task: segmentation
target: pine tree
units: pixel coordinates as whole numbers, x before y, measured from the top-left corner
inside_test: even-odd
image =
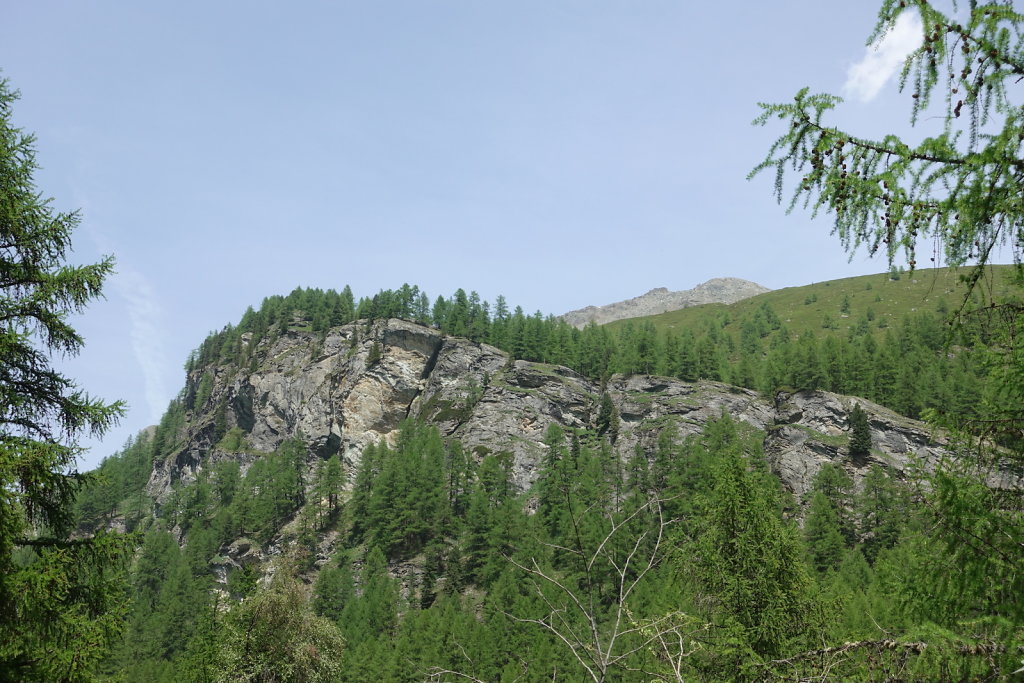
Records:
[[[816,492],[813,496],[804,528],[805,535],[815,568],[820,572],[824,572],[830,569],[836,569],[842,560],[844,548],[844,538],[840,531],[839,520],[836,510],[830,501],[820,492]]]
[[[847,542],[851,543],[855,540],[856,531],[851,510],[853,502],[853,482],[849,475],[840,467],[833,463],[825,463],[815,476],[812,482],[812,495],[821,492],[835,510],[840,531]]]
[[[354,587],[350,563],[346,561],[340,566],[330,566],[322,568],[317,577],[313,591],[312,607],[316,614],[327,617],[336,623],[340,621],[344,608],[354,597]]]
[[[556,531],[561,525],[561,520],[564,509],[564,503],[571,474],[571,464],[565,444],[565,433],[559,424],[553,422],[545,432],[544,443],[547,448],[542,459],[540,473],[535,487],[537,492],[537,511],[540,519],[554,539]]]
[[[857,499],[857,509],[861,534],[865,539],[863,546],[863,553],[869,561],[873,562],[880,552],[895,545],[903,528],[907,521],[908,506],[905,492],[878,465],[872,465],[864,480],[862,490]]]
[[[855,404],[849,415],[849,426],[850,430],[849,451],[851,458],[859,459],[869,457],[872,444],[870,427],[866,412],[861,408],[859,404]]]
[[[324,467],[323,476],[321,482],[323,496],[327,498],[328,504],[328,514],[333,515],[337,509],[339,503],[338,498],[340,492],[343,484],[343,479],[340,459],[336,453],[329,458]]]
[[[618,410],[614,404],[612,398],[607,392],[601,395],[599,410],[596,420],[596,426],[598,434],[603,436],[607,436],[610,442],[614,444],[618,436],[620,424],[620,418]]]
[[[89,539],[73,539],[73,502],[85,479],[73,470],[81,450],[75,440],[84,434],[102,435],[122,414],[122,403],[109,404],[88,395],[50,365],[52,355],[75,355],[84,342],[67,320],[99,295],[114,262],[108,257],[96,264],[77,266],[65,264],[78,218],[77,213],[57,213],[35,188],[32,176],[36,168],[33,137],[12,126],[12,104],[18,95],[0,78],[0,521],[0,680],[82,680],[120,629],[121,599],[117,576],[125,544],[104,533]]]
[[[717,460],[712,469],[713,482],[700,515],[701,530],[696,541],[683,547],[680,552],[680,561],[701,591],[714,598],[709,603],[718,616],[737,623],[749,647],[760,655],[776,655],[796,642],[813,642],[807,638],[815,632],[816,609],[811,580],[805,568],[802,546],[792,527],[780,520],[777,484],[754,466],[747,451],[756,448],[741,438],[730,418],[724,418],[705,427],[705,442]]]
[[[378,636],[392,634],[397,624],[399,596],[397,583],[388,573],[388,564],[383,552],[377,546],[373,546],[367,554],[362,568],[360,584],[362,588],[361,595],[357,598],[350,600],[343,610],[341,622],[347,637],[354,643]]]

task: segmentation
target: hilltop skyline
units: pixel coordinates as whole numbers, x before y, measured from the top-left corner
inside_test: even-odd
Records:
[[[111,252],[118,261],[105,301],[94,304],[76,324],[87,340],[84,353],[68,362],[68,373],[98,396],[128,400],[129,415],[88,457],[89,467],[158,417],[182,384],[182,362],[208,332],[237,321],[246,307],[299,286],[340,289],[349,283],[358,298],[408,281],[436,297],[463,287],[492,302],[500,293],[512,305],[553,314],[623,300],[661,285],[677,291],[723,275],[752,280],[772,289],[886,270],[886,262],[846,256],[830,232],[830,220],[775,205],[769,178],[745,179],[778,131],[751,127],[759,101],[785,101],[803,86],[848,95],[837,122],[871,135],[905,128],[909,107],[896,91],[892,73],[915,39],[914,26],[902,27],[882,51],[865,51],[877,8],[856,3],[795,1],[768,6],[687,8],[666,2],[644,4],[520,3],[512,7],[435,3],[247,5],[246,12],[191,2],[155,7],[116,2],[101,8],[50,0],[11,7],[0,33],[1,74],[23,95],[15,107],[15,122],[37,135],[38,187],[60,210],[81,209],[83,221],[73,259],[85,263]]]

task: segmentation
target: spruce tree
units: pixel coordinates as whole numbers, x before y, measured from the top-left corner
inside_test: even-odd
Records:
[[[603,436],[607,436],[610,442],[614,444],[618,437],[620,417],[618,411],[613,402],[611,397],[608,393],[604,393],[601,398],[599,410],[596,420],[596,426],[598,434]]]
[[[712,598],[705,601],[712,616],[738,624],[746,646],[760,655],[776,655],[793,646],[814,641],[817,607],[811,579],[805,568],[802,545],[793,528],[779,517],[778,483],[755,466],[753,460],[761,455],[754,445],[740,436],[734,422],[727,416],[705,427],[705,444],[716,460],[711,469],[713,481],[698,518],[700,527],[696,540],[683,546],[678,557],[700,592]]]
[[[122,403],[106,403],[89,395],[51,365],[52,355],[76,355],[84,341],[67,320],[99,295],[114,263],[110,257],[86,266],[67,265],[72,234],[79,221],[78,213],[58,213],[36,188],[32,176],[36,169],[34,137],[13,126],[12,105],[18,95],[0,78],[0,680],[80,680],[120,630],[122,602],[117,575],[124,544],[103,533],[89,539],[72,539],[74,498],[86,479],[73,470],[82,449],[75,444],[79,436],[103,434],[122,414]]]
[[[351,566],[347,559],[339,566],[328,566],[321,569],[314,584],[313,590],[312,607],[316,614],[330,619],[336,623],[340,621],[344,608],[353,598],[355,594]]]
[[[815,568],[820,572],[824,572],[830,569],[836,569],[841,562],[845,548],[843,535],[840,530],[839,518],[836,509],[824,494],[817,491],[813,496],[804,528],[804,532]]]
[[[844,538],[848,543],[852,543],[856,535],[851,511],[853,500],[853,494],[854,484],[849,475],[840,467],[833,463],[825,463],[815,476],[812,482],[812,495],[821,492],[835,510],[838,520],[839,528]]]
[[[861,408],[859,404],[855,404],[849,415],[849,426],[850,430],[849,451],[851,458],[866,458],[870,453],[872,444],[870,428],[866,412]]]

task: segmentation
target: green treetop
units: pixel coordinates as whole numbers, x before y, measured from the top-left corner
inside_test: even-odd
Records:
[[[850,456],[854,458],[866,458],[870,453],[872,443],[869,422],[866,412],[861,408],[859,404],[855,404],[849,415],[850,434],[849,449]]]

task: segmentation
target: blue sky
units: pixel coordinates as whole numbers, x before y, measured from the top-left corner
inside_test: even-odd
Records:
[[[867,135],[902,129],[910,108],[887,75],[915,36],[912,24],[881,54],[868,55],[864,44],[875,23],[876,3],[829,0],[724,3],[535,1],[221,2],[36,1],[7,4],[0,27],[0,70],[23,97],[15,106],[16,123],[37,135],[38,186],[61,209],[82,209],[74,261],[89,262],[111,252],[119,264],[102,300],[77,321],[88,346],[66,367],[90,393],[129,401],[130,413],[85,460],[89,467],[158,417],[183,384],[182,363],[208,332],[238,320],[246,307],[299,286],[341,289],[347,283],[359,297],[409,282],[436,296],[462,287],[490,300],[503,293],[511,304],[555,314],[636,296],[656,286],[682,290],[714,277],[735,275],[775,288],[885,270],[886,263],[843,253],[825,218],[786,213],[772,199],[771,178],[744,179],[779,131],[751,127],[758,101],[788,100],[800,87],[849,95],[837,121]]]

